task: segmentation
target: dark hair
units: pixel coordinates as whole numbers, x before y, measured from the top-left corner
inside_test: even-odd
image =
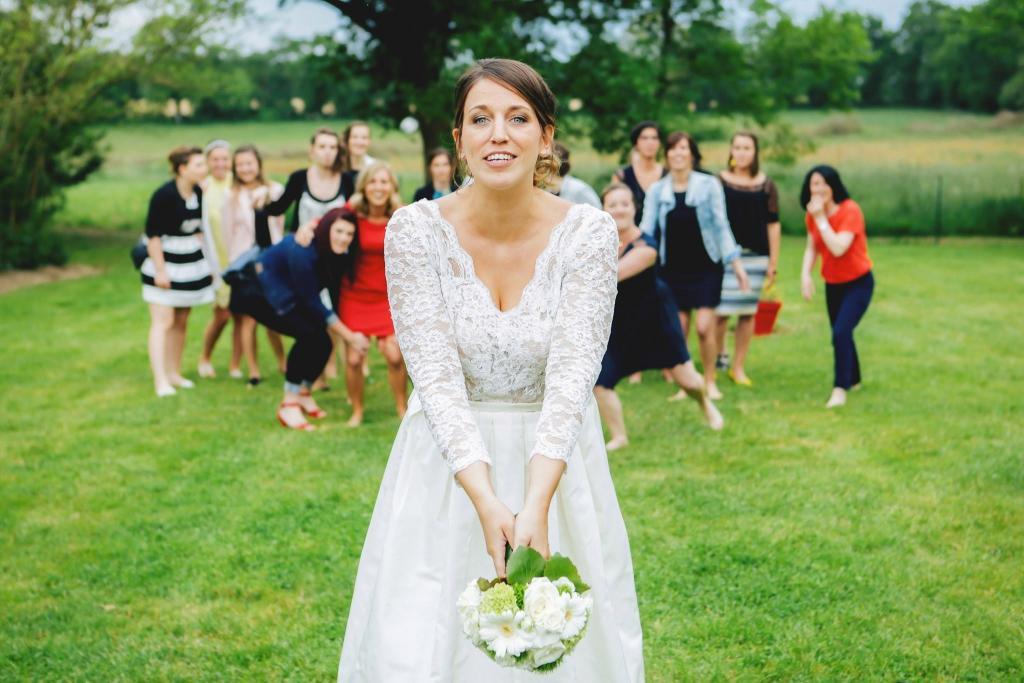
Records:
[[[629,136],[632,146],[635,147],[643,131],[649,128],[653,128],[656,132],[660,141],[663,141],[662,132],[660,126],[657,122],[650,120],[646,120],[638,123],[631,129]]]
[[[675,147],[681,140],[687,140],[692,158],[692,166],[693,170],[702,171],[701,162],[702,156],[699,151],[698,145],[692,136],[685,132],[677,131],[669,134],[666,140],[665,147],[666,152]]]
[[[507,59],[490,58],[480,60],[460,77],[455,87],[453,128],[459,131],[461,137],[466,98],[472,87],[481,80],[489,79],[508,87],[528,101],[534,112],[542,129],[549,125],[555,126],[556,99],[546,82],[533,68],[523,62]],[[553,153],[549,156],[540,156],[537,161],[534,176],[534,186],[542,185],[549,177],[557,172],[559,164],[558,157]]]
[[[345,156],[346,170],[352,170],[352,163],[351,154],[348,150],[349,140],[354,129],[358,127],[366,127],[369,132],[370,130],[370,124],[361,120],[356,120],[349,123],[342,132],[342,142],[345,152]]]
[[[561,143],[557,141],[553,143],[553,153],[559,158],[560,162],[558,170],[558,175],[562,177],[566,176],[569,172],[571,168],[569,150]]]
[[[355,277],[355,266],[359,253],[358,217],[351,209],[344,207],[335,207],[322,216],[314,231],[313,245],[317,252],[317,267],[329,287],[340,286],[341,278],[345,276],[351,283]],[[330,239],[330,232],[333,224],[339,220],[349,222],[354,226],[354,230],[352,242],[346,254],[335,254],[331,248]]]
[[[614,191],[623,190],[627,191],[635,208],[636,200],[631,188],[623,183],[618,181],[615,181],[606,186],[601,192],[600,197],[601,203],[603,208],[607,195]]]
[[[234,187],[240,187],[242,184],[238,177],[236,166],[237,156],[246,153],[252,154],[257,159],[258,171],[256,181],[259,185],[269,185],[263,174],[263,163],[262,158],[257,148],[251,144],[246,144],[237,148],[232,155],[232,159],[231,170],[233,179],[232,183]]]
[[[180,166],[187,165],[191,158],[197,155],[202,156],[203,152],[200,148],[193,146],[180,146],[173,149],[167,157],[170,164],[172,174],[176,176],[179,175],[178,170]]]
[[[850,197],[840,177],[838,172],[834,167],[827,165],[817,165],[809,170],[805,176],[800,193],[800,206],[805,209],[810,200],[810,186],[811,176],[815,173],[820,174],[832,190],[834,203],[837,205]]]
[[[448,160],[451,170],[449,180],[450,185],[454,183],[455,173],[455,163],[454,156],[450,150],[444,147],[436,147],[429,152],[426,156],[425,171],[425,176],[428,183],[432,182],[430,167],[435,159],[440,156],[444,156]]]
[[[730,151],[727,163],[729,170],[733,169],[734,162],[731,150],[731,146],[737,137],[745,137],[749,138],[753,141],[755,152],[753,160],[750,167],[750,173],[751,177],[757,176],[759,169],[759,141],[757,137],[754,133],[747,131],[740,131],[733,134],[730,142]]]
[[[338,149],[336,156],[331,168],[336,173],[342,173],[349,169],[348,156],[345,145],[337,132],[330,128],[326,127],[321,127],[314,132],[310,139],[310,145],[314,145],[319,136],[324,135],[332,137],[337,141]]]

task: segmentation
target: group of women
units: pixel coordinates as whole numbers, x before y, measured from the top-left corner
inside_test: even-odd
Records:
[[[758,136],[747,131],[733,135],[726,169],[714,176],[703,170],[697,142],[685,132],[673,132],[664,138],[664,166],[660,161],[663,136],[657,123],[645,120],[633,128],[630,164],[617,171],[602,195],[603,208],[615,219],[619,232],[618,296],[609,343],[595,391],[601,412],[611,435],[608,451],[628,444],[621,403],[613,388],[624,376],[638,383],[640,370],[662,368],[667,379],[680,387],[673,399],[689,397],[696,399],[711,429],[721,429],[725,421],[712,402],[722,398],[715,373],[722,369],[737,386],[753,387],[745,365],[754,329],[754,319],[762,289],[773,284],[777,275],[781,230],[776,185],[760,168]],[[846,403],[846,392],[860,384],[860,368],[852,333],[869,305],[873,285],[862,214],[832,167],[819,165],[807,172],[801,192],[801,205],[805,207],[808,238],[802,269],[802,292],[808,300],[814,292],[811,271],[820,254],[826,287],[835,359],[834,389],[825,406],[832,408]],[[704,377],[697,374],[685,341],[691,326],[696,328]],[[730,358],[725,345],[728,319],[736,315],[734,355]]]
[[[284,186],[265,177],[260,152],[251,144],[232,149],[226,141],[214,140],[205,149],[179,148],[169,156],[175,178],[154,193],[147,221],[149,256],[142,268],[143,294],[151,309],[150,355],[157,395],[166,396],[193,384],[180,373],[185,326],[191,306],[212,302],[215,310],[204,336],[198,376],[215,377],[210,354],[229,321],[234,321],[229,374],[239,378],[244,357],[250,386],[261,382],[255,331],[261,323],[287,382],[277,416],[285,427],[311,431],[310,419],[324,416],[311,394],[335,377],[334,349],[341,351],[352,427],[363,423],[368,343],[373,338],[386,362],[388,381],[399,417],[407,411],[407,371],[395,334],[386,288],[384,242],[388,220],[402,204],[395,175],[387,165],[369,156],[370,126],[355,121],[340,135],[328,127],[316,130],[310,140],[309,167],[292,172]],[[630,163],[616,172],[600,197],[569,173],[568,149],[554,141],[552,148],[560,166],[548,182],[549,191],[569,201],[600,206],[613,217],[619,233],[618,295],[608,344],[594,392],[614,450],[629,444],[621,402],[614,388],[624,377],[638,383],[642,369],[660,369],[679,389],[672,399],[694,398],[711,429],[722,429],[725,420],[713,402],[723,397],[715,376],[723,369],[736,386],[752,387],[746,364],[760,292],[776,279],[781,232],[777,188],[760,168],[758,136],[746,131],[733,135],[726,169],[715,175],[704,171],[697,140],[683,131],[664,136],[657,123],[645,120],[632,128]],[[800,198],[807,211],[808,240],[802,268],[802,291],[809,299],[814,292],[810,271],[820,255],[835,349],[835,382],[827,407],[843,405],[848,391],[860,384],[860,367],[852,332],[869,305],[873,286],[862,215],[833,168],[819,165],[807,174]],[[454,156],[440,147],[427,155],[428,182],[415,193],[414,201],[439,199],[457,190]],[[237,293],[218,276],[226,267],[247,260],[258,262],[257,286]],[[698,373],[686,345],[689,328],[695,327],[703,373]],[[736,316],[734,354],[726,353],[725,333],[731,316]],[[286,357],[280,335],[297,339]],[[285,213],[293,208],[288,234],[285,239]]]
[[[215,140],[204,149],[183,147],[173,150],[169,158],[173,179],[153,193],[146,225],[148,258],[142,263],[143,299],[149,304],[151,316],[149,351],[156,393],[164,397],[193,386],[180,372],[187,319],[192,306],[213,302],[215,311],[205,333],[198,368],[199,377],[214,377],[216,373],[210,360],[215,344],[229,322],[234,322],[229,375],[242,378],[241,361],[246,360],[250,387],[262,382],[254,331],[263,324],[286,382],[277,418],[286,428],[314,430],[311,420],[327,416],[312,397],[314,386],[325,387],[334,374],[333,349],[339,349],[345,360],[345,381],[352,412],[347,424],[357,426],[363,422],[367,351],[373,339],[387,363],[387,377],[399,416],[407,411],[407,372],[395,335],[387,298],[383,250],[386,224],[401,203],[397,179],[388,165],[369,156],[370,130],[366,123],[354,122],[340,135],[330,128],[318,128],[310,139],[309,166],[291,173],[285,186],[267,179],[258,148],[248,144],[232,150],[227,141]],[[453,191],[453,159],[446,150],[437,150],[427,162],[433,182],[423,189],[433,199]],[[281,335],[296,339],[289,353],[285,356]],[[291,216],[285,236],[285,214],[291,209]]]

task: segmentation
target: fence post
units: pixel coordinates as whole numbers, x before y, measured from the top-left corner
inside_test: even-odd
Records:
[[[936,244],[938,244],[940,240],[942,232],[942,212],[943,190],[943,176],[940,174],[937,178],[936,205],[935,206],[935,232],[934,239]]]

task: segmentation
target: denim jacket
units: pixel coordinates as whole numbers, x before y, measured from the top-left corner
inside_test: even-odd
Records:
[[[714,176],[698,171],[692,171],[689,177],[685,204],[695,208],[704,246],[711,261],[729,264],[742,253],[736,242],[727,217],[724,192],[720,181]],[[658,250],[663,265],[666,257],[666,236],[665,223],[667,214],[675,207],[675,196],[671,174],[665,176],[653,184],[646,193],[643,214],[639,228]]]
[[[324,283],[317,271],[317,252],[313,246],[303,247],[295,242],[293,234],[288,234],[278,243],[263,252],[259,258],[262,268],[259,277],[266,299],[279,315],[285,315],[298,306],[323,316],[326,325],[330,326],[339,320],[333,308],[337,306],[338,289],[340,282]],[[321,296],[321,290],[327,287],[332,307],[326,306]]]

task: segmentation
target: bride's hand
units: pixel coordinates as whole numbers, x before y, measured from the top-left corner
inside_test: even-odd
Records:
[[[542,555],[546,560],[551,556],[548,541],[548,509],[540,505],[527,502],[515,518],[513,549],[523,546],[531,547]]]
[[[489,498],[478,506],[477,510],[484,536],[486,549],[493,561],[497,577],[502,579],[506,578],[505,554],[506,544],[512,542],[515,523],[515,517],[509,508],[495,496]]]

